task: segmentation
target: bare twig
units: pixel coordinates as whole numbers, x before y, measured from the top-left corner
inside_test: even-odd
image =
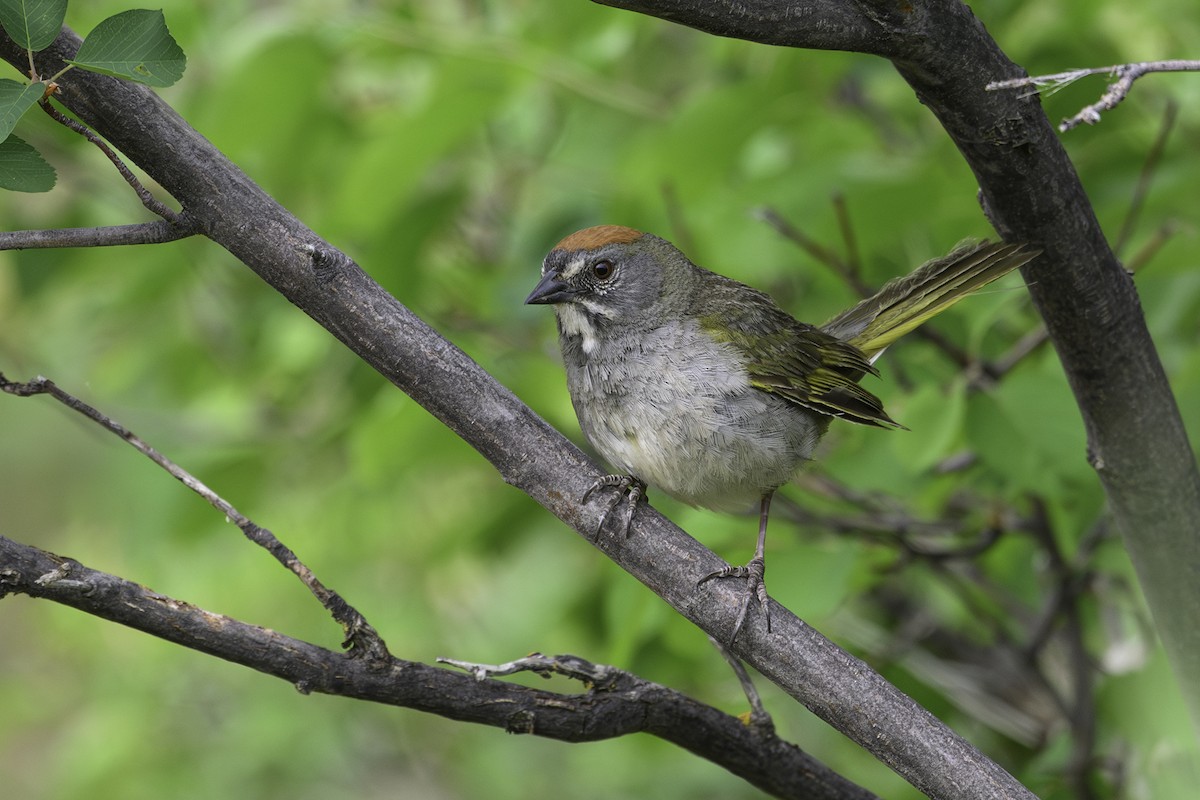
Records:
[[[850,275],[857,278],[861,273],[862,264],[853,225],[850,218],[849,211],[844,195],[839,192],[834,195],[832,200],[839,227],[846,250],[846,260],[847,270]]]
[[[1133,234],[1141,211],[1149,194],[1150,184],[1163,155],[1167,141],[1173,129],[1178,113],[1178,105],[1173,101],[1168,101],[1158,133],[1152,146],[1146,155],[1129,207],[1114,245],[1114,250],[1119,257],[1124,253],[1125,248]]]
[[[148,210],[169,222],[174,222],[177,218],[176,212],[156,199],[151,194],[107,143],[83,124],[66,116],[53,107],[48,99],[44,98],[38,102],[44,112],[57,122],[82,136],[98,148],[108,158],[128,184],[132,187],[142,203]]]
[[[61,389],[49,379],[40,376],[26,383],[11,382],[0,372],[0,391],[20,397],[46,394],[122,439],[178,480],[235,523],[248,539],[267,550],[274,558],[298,577],[344,629],[345,635],[344,645],[357,654],[379,659],[388,657],[386,646],[378,634],[362,615],[335,592],[324,586],[304,563],[270,531],[257,525],[203,483],[111,418]]]
[[[774,501],[779,507],[779,516],[796,524],[837,535],[851,534],[865,537],[873,541],[890,542],[901,536],[944,537],[955,536],[962,531],[963,525],[947,520],[930,520],[918,519],[897,508],[868,507],[858,513],[850,514],[820,513],[807,508],[796,501],[789,495],[778,493]]]
[[[750,706],[748,721],[752,725],[763,728],[764,732],[770,734],[774,734],[774,724],[773,720],[763,704],[760,696],[750,677],[744,663],[715,638],[710,636],[709,641],[718,651],[733,671],[739,682]]]
[[[165,243],[196,235],[197,231],[186,212],[177,215],[173,221],[161,220],[116,226],[0,232],[0,251],[9,250],[113,246]]]
[[[878,508],[852,514],[818,513],[804,507],[786,495],[779,495],[776,499],[783,517],[797,524],[834,534],[857,536],[876,543],[896,546],[899,552],[898,560],[887,567],[885,571],[896,571],[916,560],[935,562],[976,559],[1001,539],[1006,529],[999,514],[993,514],[982,527],[965,519],[955,519],[948,513],[939,519],[920,519],[903,511]],[[969,534],[974,538],[964,542],[963,538]],[[953,544],[933,544],[953,541]]]
[[[1077,69],[1046,75],[1025,77],[989,82],[985,87],[991,91],[1029,87],[1037,87],[1029,94],[1034,94],[1046,87],[1046,93],[1056,92],[1084,77],[1101,74],[1107,74],[1116,78],[1097,102],[1087,106],[1072,117],[1064,119],[1059,126],[1059,130],[1064,132],[1084,123],[1092,125],[1098,123],[1102,112],[1113,109],[1125,99],[1136,80],[1145,75],[1156,72],[1200,71],[1200,60],[1165,60],[1150,62],[1142,62],[1093,68]]]
[[[1044,325],[1039,325],[1023,336],[1003,355],[994,361],[992,380],[998,380],[1014,368],[1027,357],[1038,350],[1049,341],[1048,331]]]
[[[810,237],[794,225],[775,209],[767,207],[756,210],[756,216],[766,223],[784,238],[792,242],[818,262],[823,264],[837,275],[843,278],[854,291],[864,297],[869,296],[873,290],[863,281],[858,273],[857,265],[848,262]]]
[[[1135,274],[1141,271],[1158,252],[1180,229],[1180,224],[1173,220],[1168,220],[1157,227],[1146,243],[1124,262],[1128,271]]]
[[[538,653],[533,653],[528,656],[498,665],[491,665],[443,657],[438,657],[436,661],[466,671],[478,681],[500,676],[506,676],[527,671],[548,678],[555,673],[582,682],[589,688],[608,689],[620,673],[629,675],[611,666],[595,664],[577,656],[567,654],[548,656]]]

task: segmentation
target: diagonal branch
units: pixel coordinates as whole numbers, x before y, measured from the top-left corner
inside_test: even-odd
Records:
[[[91,228],[71,228],[42,230],[0,231],[0,251],[7,250],[116,246],[143,244],[161,244],[192,236],[196,234],[186,213],[180,213],[173,222],[159,220],[141,223]]]

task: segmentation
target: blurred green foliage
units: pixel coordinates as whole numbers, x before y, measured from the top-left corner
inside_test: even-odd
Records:
[[[168,24],[190,59],[186,79],[162,94],[249,175],[568,435],[579,441],[546,309],[522,307],[545,251],[570,230],[607,221],[671,237],[699,263],[773,292],[797,316],[819,322],[855,299],[845,283],[756,218],[770,206],[825,246],[845,251],[832,197],[843,197],[868,282],[878,284],[966,238],[988,235],[971,175],[940,128],[885,61],[850,54],[792,51],[727,40],[582,1],[162,2]],[[502,662],[536,649],[616,664],[738,714],[745,708],[737,683],[701,633],[498,476],[478,455],[213,244],[194,240],[132,249],[0,252],[0,369],[17,381],[42,373],[124,423],[278,535],[373,622],[399,657]],[[646,735],[574,747],[396,709],[298,693],[280,682],[50,604],[15,596],[0,604],[0,771],[10,798],[262,797],[725,798],[761,796],[726,772]],[[300,586],[204,504],[136,454],[45,399],[0,399],[0,532],[204,607],[336,648],[339,632]],[[843,484],[914,516],[940,517],[956,504],[973,531],[993,513],[1024,515],[1039,498],[1059,547],[1069,556],[1104,517],[1104,498],[1087,463],[1080,420],[1052,350],[1039,348],[988,393],[975,392],[939,350],[913,339],[890,352],[872,386],[911,433],[834,427],[808,485]],[[1188,75],[1148,76],[1099,126],[1063,136],[1107,231],[1119,230],[1169,101],[1180,113],[1126,256],[1132,258],[1168,225],[1172,235],[1136,276],[1146,312],[1191,431],[1200,431],[1200,280],[1195,258],[1200,151],[1200,81]],[[871,644],[906,621],[882,619],[863,599],[898,587],[946,626],[985,639],[969,594],[948,591],[927,564],[891,576],[896,551],[885,542],[777,522],[770,544],[774,595],[815,626],[868,660],[1047,798],[1073,796],[1063,776],[1071,741],[1058,727],[1042,747],[998,732],[905,653]],[[1106,539],[1094,557],[1100,576],[1083,607],[1087,645],[1107,674],[1096,679],[1097,758],[1123,761],[1127,797],[1188,797],[1194,740],[1117,539]],[[994,0],[973,5],[1000,44],[1031,73],[1200,53],[1200,23],[1189,0],[1097,4],[1089,0]],[[48,195],[0,197],[4,229],[120,224],[147,216],[101,155],[40,116],[17,126],[59,169],[59,187]],[[916,798],[916,791],[761,680],[781,733],[883,797]],[[951,311],[936,327],[973,354],[995,358],[1037,324],[1018,279]],[[1015,600],[1014,619],[1035,617],[1053,579],[1029,538],[1010,534],[975,565]],[[739,564],[753,548],[753,520],[689,509],[651,496],[676,522]],[[1052,120],[1071,114],[1103,91],[1094,78],[1044,100]],[[67,22],[82,31],[125,6],[108,1],[73,6]],[[808,509],[847,509],[821,492],[791,489],[788,496]],[[970,468],[943,474],[933,467],[964,450],[976,455]]]

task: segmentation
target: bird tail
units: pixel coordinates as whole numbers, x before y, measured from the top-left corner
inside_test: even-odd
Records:
[[[926,263],[909,275],[889,281],[876,294],[839,314],[822,326],[822,330],[857,347],[873,362],[889,345],[927,320],[948,308],[962,298],[1035,258],[1041,251],[1027,245],[983,242],[959,247],[946,256]]]

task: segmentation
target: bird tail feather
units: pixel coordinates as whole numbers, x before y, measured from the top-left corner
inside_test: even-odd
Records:
[[[968,295],[1035,258],[1041,251],[1026,245],[982,242],[959,247],[946,256],[928,262],[907,276],[895,279],[884,285],[876,294],[839,314],[822,326],[822,330],[857,347],[873,361],[893,342]]]

